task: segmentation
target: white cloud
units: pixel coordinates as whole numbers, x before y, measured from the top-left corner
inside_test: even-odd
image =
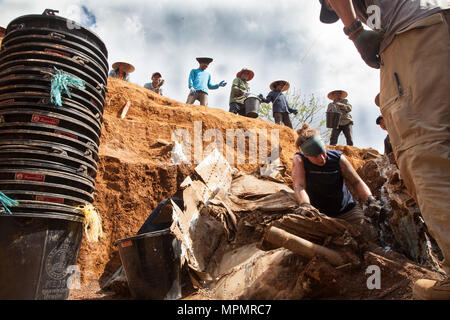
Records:
[[[27,14],[40,14],[46,8],[59,9],[61,16],[83,20],[82,11],[77,9],[84,5],[95,15],[96,24],[90,28],[103,39],[108,49],[110,65],[117,60],[126,60],[135,65],[136,70],[131,77],[131,81],[141,85],[150,80],[150,75],[155,71],[160,71],[165,79],[165,96],[184,102],[188,93],[187,80],[190,69],[198,67],[194,57],[205,55],[214,57],[214,61],[208,69],[214,82],[225,80],[230,84],[226,87],[210,92],[210,106],[227,110],[230,85],[237,72],[244,66],[255,70],[255,77],[250,83],[252,92],[267,94],[272,80],[285,79],[307,96],[312,93],[325,97],[326,93],[334,89],[341,88],[349,92],[349,99],[354,108],[354,142],[359,147],[373,147],[382,152],[385,133],[374,123],[379,111],[373,102],[379,88],[379,72],[365,65],[353,45],[342,32],[342,22],[326,26],[319,22],[319,2],[307,0],[275,0],[271,1],[249,0],[210,1],[206,0],[141,0],[99,0],[95,1],[79,0],[50,0],[32,1],[2,0],[0,14],[0,25],[5,26],[14,18]]]

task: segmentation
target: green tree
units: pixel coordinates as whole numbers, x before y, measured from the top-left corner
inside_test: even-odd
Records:
[[[326,107],[327,105],[325,101],[312,94],[308,96],[301,94],[300,90],[290,89],[284,93],[288,101],[290,107],[298,111],[297,115],[291,114],[290,115],[294,130],[298,128],[305,123],[307,123],[311,126],[319,130],[323,139],[328,139],[332,130],[326,128]],[[266,120],[266,121],[274,123],[274,120],[272,114],[272,104],[266,103],[262,103],[259,112],[259,118]]]

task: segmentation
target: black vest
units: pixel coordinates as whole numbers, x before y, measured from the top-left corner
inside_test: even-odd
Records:
[[[306,182],[306,191],[310,199],[310,203],[322,213],[332,217],[348,212],[355,207],[356,203],[345,184],[340,165],[341,152],[333,150],[326,150],[327,158],[325,166],[317,166],[310,162],[301,152],[297,153],[302,157],[304,165]]]

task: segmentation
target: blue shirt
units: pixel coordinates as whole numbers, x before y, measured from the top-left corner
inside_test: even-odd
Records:
[[[306,191],[310,199],[311,204],[321,212],[328,216],[335,217],[347,212],[354,208],[356,203],[345,184],[340,166],[341,152],[334,150],[326,150],[327,158],[325,166],[318,166],[310,162],[302,153],[298,153],[302,158],[304,164],[306,183]]]
[[[266,99],[262,101],[268,103],[272,101],[273,105],[272,109],[274,113],[277,112],[289,112],[288,107],[289,109],[289,107],[286,96],[281,92],[277,91],[271,91],[268,95]]]
[[[188,86],[189,88],[193,88],[198,91],[199,90],[208,93],[208,89],[212,89],[211,90],[219,88],[218,84],[215,85],[211,84],[211,75],[207,72],[206,71],[199,68],[200,69],[195,69],[191,70],[189,77],[189,81]]]

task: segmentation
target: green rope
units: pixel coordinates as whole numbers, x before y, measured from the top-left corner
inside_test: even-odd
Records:
[[[58,72],[52,77],[51,84],[51,93],[50,91],[51,98],[51,102],[55,105],[62,106],[62,93],[66,93],[69,98],[71,98],[69,85],[77,87],[81,89],[85,89],[85,85],[83,80],[73,77],[66,73],[65,74],[62,70],[58,70],[55,66],[54,69]]]
[[[0,208],[0,213],[4,213],[6,212],[10,214],[12,214],[12,213],[9,209],[9,207],[19,206],[19,202],[14,200],[10,198],[0,191],[0,203],[3,207],[4,208]]]

